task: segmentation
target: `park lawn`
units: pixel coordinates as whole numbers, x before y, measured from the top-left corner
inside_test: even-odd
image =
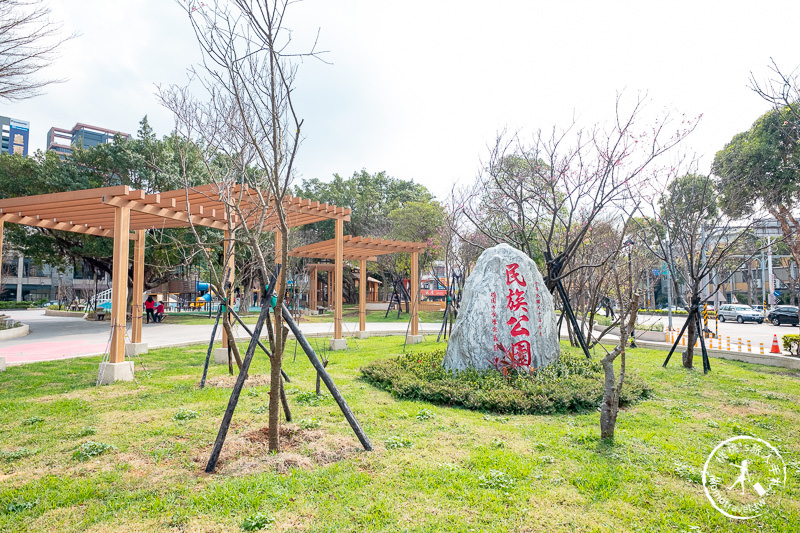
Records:
[[[215,320],[216,314],[209,318],[208,313],[173,313],[168,313],[163,323],[185,324],[189,325],[210,324]],[[386,310],[381,311],[366,311],[366,321],[372,323],[382,323],[393,322],[408,323],[409,316],[406,312],[401,313],[399,318],[396,310],[391,312],[385,318]],[[443,318],[443,311],[421,311],[418,316],[421,323],[441,323]],[[333,311],[320,315],[303,315],[300,322],[326,323],[333,323]],[[346,305],[343,308],[343,322],[350,323],[359,323],[358,306]],[[257,320],[257,314],[249,314],[241,317],[246,324],[255,324]]]
[[[376,448],[374,452],[354,452],[341,461],[312,469],[290,468],[314,452],[301,446],[296,454],[276,457],[252,453],[256,446],[243,438],[266,425],[267,385],[245,388],[235,415],[218,474],[202,473],[231,390],[217,387],[197,388],[205,355],[204,347],[157,350],[135,359],[138,382],[94,387],[99,358],[85,358],[10,367],[0,379],[0,531],[238,531],[247,518],[269,517],[269,531],[454,531],[707,532],[798,531],[800,520],[800,372],[712,359],[712,374],[684,370],[676,363],[662,369],[663,352],[640,349],[629,351],[629,366],[652,384],[657,395],[620,413],[614,445],[599,443],[598,412],[544,416],[502,416],[398,399],[358,379],[358,368],[376,358],[387,358],[402,352],[402,336],[350,341],[350,351],[320,354],[330,358],[328,368]],[[751,521],[733,521],[722,516],[707,503],[699,479],[706,457],[718,442],[739,434],[754,434],[778,447],[789,467],[786,491],[770,500],[769,512]],[[320,421],[318,431],[345,449],[358,444],[331,398],[314,403],[314,373],[300,350],[294,361],[294,343],[290,340],[285,368],[293,382],[286,385],[296,421]],[[84,461],[73,456],[87,440],[115,446]],[[263,383],[267,358],[257,355],[250,378]],[[218,381],[228,369],[212,365],[209,379]],[[328,340],[311,338],[312,346],[322,351]],[[423,350],[436,344],[429,341],[408,349]]]

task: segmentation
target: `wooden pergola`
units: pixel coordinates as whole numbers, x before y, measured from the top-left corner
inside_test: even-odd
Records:
[[[418,261],[419,253],[427,248],[426,243],[381,239],[366,237],[355,237],[351,235],[339,237],[338,229],[336,238],[295,248],[289,252],[289,256],[334,260],[334,339],[330,342],[333,349],[346,348],[346,342],[342,336],[342,264],[344,260],[359,261],[361,275],[366,277],[366,261],[377,261],[377,256],[397,253],[411,253],[411,315],[410,319],[411,323],[410,340],[414,342],[419,341],[419,322],[418,318],[419,300],[419,274]],[[359,283],[359,331],[361,338],[366,337],[366,303],[367,283]],[[311,294],[316,298],[316,266],[315,271],[310,273],[309,305],[311,309]]]
[[[232,233],[246,224],[252,227],[257,221],[264,230],[278,233],[274,199],[258,190],[237,185],[229,188],[207,185],[152,194],[123,185],[117,186],[5,199],[0,200],[0,250],[2,247],[4,222],[112,238],[114,242],[113,251],[111,322],[112,331],[108,362],[113,366],[125,363],[126,303],[130,240],[134,240],[133,263],[133,289],[132,308],[141,310],[144,275],[145,233],[148,229],[185,227],[192,224],[225,231],[225,242],[230,242]],[[330,219],[336,220],[337,235],[341,236],[344,221],[350,220],[350,209],[294,197],[285,197],[282,202],[289,226],[294,227]],[[142,343],[141,314],[134,311],[131,336],[132,352]],[[227,214],[225,201],[236,201],[244,217]],[[225,264],[230,267],[230,279],[234,277],[234,258],[226,248]],[[110,381],[127,377],[116,377],[112,368]],[[223,335],[223,346],[227,346],[227,340]],[[132,380],[132,361],[129,375]]]

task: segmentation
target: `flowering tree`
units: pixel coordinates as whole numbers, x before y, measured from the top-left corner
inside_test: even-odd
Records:
[[[622,99],[617,97],[615,120],[609,126],[579,129],[574,125],[562,131],[555,129],[548,133],[539,130],[527,144],[519,135],[499,135],[483,170],[473,185],[455,196],[454,204],[468,222],[468,230],[461,229],[460,238],[482,248],[481,239],[491,246],[504,241],[523,251],[544,266],[546,283],[549,290],[555,291],[557,282],[582,269],[601,266],[614,256],[613,250],[585,262],[577,261],[576,256],[594,224],[609,212],[633,203],[646,182],[659,178],[665,170],[657,164],[661,158],[680,143],[695,127],[696,121],[682,115],[674,120],[668,113],[650,121],[644,119],[644,99],[639,97],[630,109],[624,110]]]

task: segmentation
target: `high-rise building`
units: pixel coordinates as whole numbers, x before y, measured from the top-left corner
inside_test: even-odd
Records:
[[[63,129],[54,127],[50,128],[47,137],[47,150],[51,150],[59,153],[65,156],[72,154],[72,146],[81,146],[84,148],[88,148],[103,144],[107,144],[113,142],[114,136],[118,134],[127,139],[130,139],[130,134],[98,127],[87,125],[82,123],[78,123],[70,130]]]
[[[19,154],[26,157],[28,153],[29,127],[29,122],[8,117],[0,116],[0,126],[2,130],[2,153],[12,154]]]

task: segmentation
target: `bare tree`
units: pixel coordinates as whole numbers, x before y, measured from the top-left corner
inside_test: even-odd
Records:
[[[710,177],[693,174],[688,174],[671,181],[661,194],[652,196],[649,203],[640,204],[635,214],[642,215],[634,219],[639,225],[640,234],[644,237],[644,243],[657,259],[664,262],[669,270],[673,292],[687,309],[697,309],[703,301],[711,299],[742,265],[747,264],[761,248],[753,248],[752,230],[755,223],[753,219],[743,221],[730,218],[719,206],[717,192]],[[693,368],[694,345],[701,333],[697,328],[694,320],[690,320],[687,329],[687,349],[683,355],[683,365],[687,368]]]
[[[282,238],[274,256],[280,264],[287,265],[289,228],[284,203],[293,174],[295,157],[300,143],[302,122],[297,115],[291,98],[297,59],[317,56],[314,43],[305,52],[294,52],[290,31],[282,24],[292,0],[255,1],[251,0],[233,0],[229,2],[191,2],[185,7],[203,54],[203,64],[192,70],[193,80],[205,91],[205,100],[201,101],[191,96],[188,88],[172,87],[162,92],[162,102],[174,112],[182,133],[185,137],[202,139],[208,171],[229,214],[228,221],[239,220],[236,226],[231,222],[231,237],[225,244],[231,250],[236,240],[246,243],[258,265],[264,287],[273,271],[269,260],[271,245],[261,236],[277,232]],[[269,450],[279,451],[281,371],[285,331],[279,305],[273,317],[274,329],[270,375],[269,432]],[[279,303],[285,299],[287,269],[283,268],[278,276],[276,291]],[[223,286],[222,276],[218,273],[218,287]]]
[[[628,336],[635,324],[638,312],[640,295],[635,288],[637,281],[631,261],[626,261],[623,251],[626,246],[625,231],[621,231],[614,252],[613,260],[614,266],[610,271],[611,284],[616,297],[619,302],[619,324],[620,334],[615,347],[600,360],[604,372],[603,397],[600,408],[600,418],[601,438],[605,440],[613,440],[619,408],[619,400],[624,381],[626,369],[626,347],[628,343]],[[614,363],[618,357],[620,361],[619,374],[615,375]]]
[[[576,261],[576,255],[594,224],[606,214],[631,202],[645,182],[658,178],[663,169],[657,167],[657,161],[693,131],[696,121],[682,116],[676,120],[666,114],[643,126],[643,97],[638,98],[629,110],[623,109],[622,98],[617,97],[615,119],[611,125],[584,130],[572,126],[562,131],[555,129],[548,133],[538,131],[528,144],[517,135],[499,135],[483,171],[473,186],[465,190],[453,202],[470,222],[469,230],[461,230],[460,237],[476,246],[483,247],[481,240],[491,245],[506,241],[545,266],[545,280],[551,292],[555,290],[557,282],[582,269],[599,266],[613,257],[612,252],[585,262]]]
[[[61,37],[61,25],[52,21],[50,8],[41,0],[0,0],[0,98],[10,101],[26,99],[40,94],[42,88],[50,84],[64,81],[55,79],[40,79],[36,77],[39,71],[50,65],[58,56],[58,48],[75,35]]]

